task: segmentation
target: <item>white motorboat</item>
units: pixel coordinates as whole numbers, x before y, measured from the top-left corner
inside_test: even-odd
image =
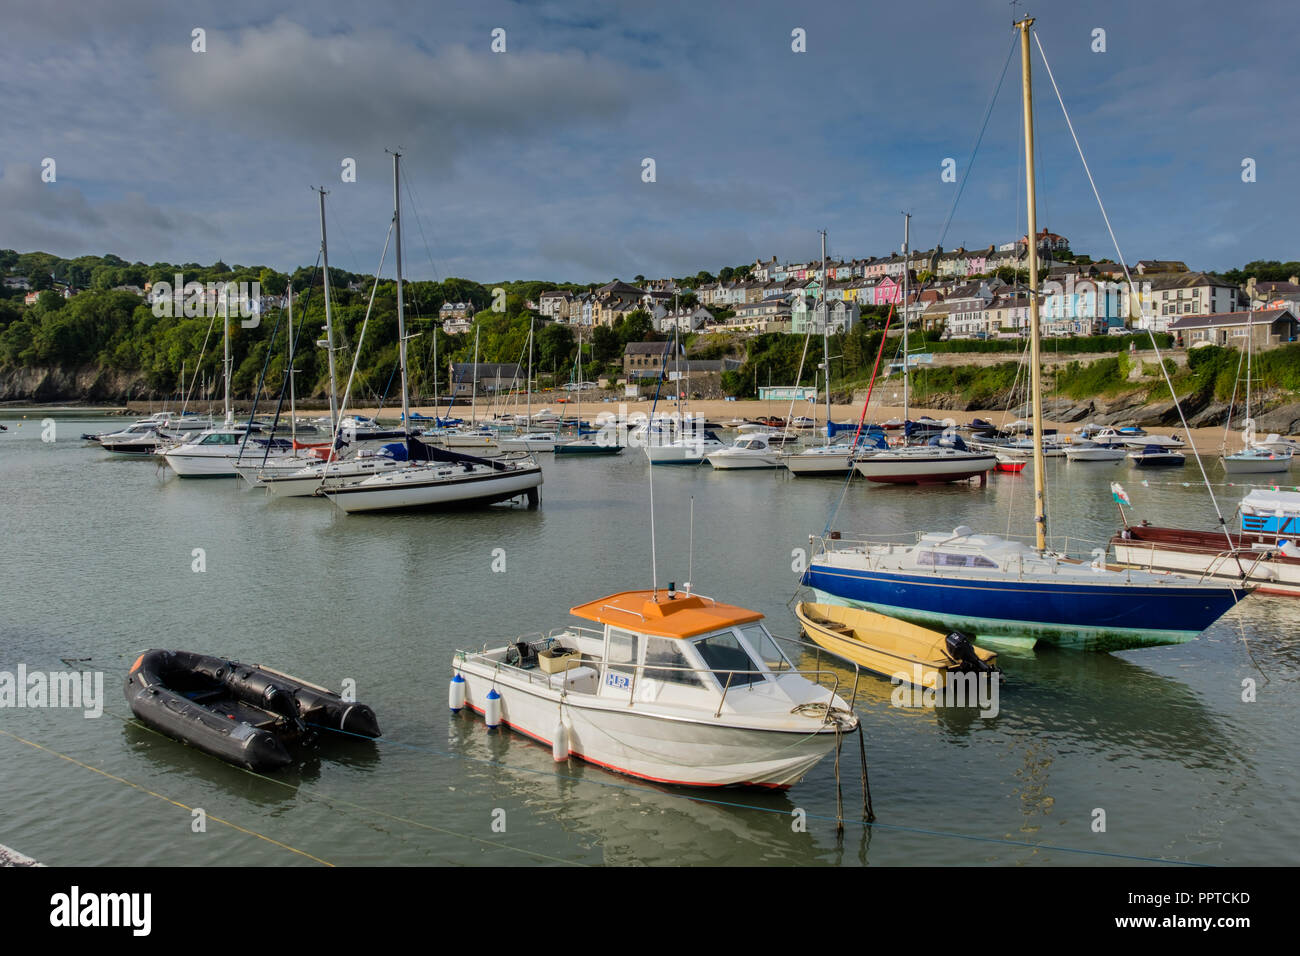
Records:
[[[756,469],[767,469],[781,467],[781,454],[771,446],[767,436],[760,433],[739,436],[733,444],[710,453],[706,457],[712,467],[719,470]]]
[[[1225,455],[1221,459],[1225,473],[1230,476],[1249,474],[1273,474],[1288,472],[1294,457],[1290,451],[1275,451],[1269,448],[1251,445],[1236,453]]]
[[[1068,461],[1095,462],[1112,462],[1124,460],[1128,451],[1124,445],[1117,443],[1105,443],[1084,439],[1071,442],[1065,449],[1065,455]]]
[[[146,421],[134,424],[120,431],[98,436],[98,443],[106,451],[119,457],[146,458],[151,457],[160,445],[167,440],[160,436],[158,424]]]
[[[621,592],[571,609],[571,614],[600,626],[556,628],[547,637],[521,640],[488,650],[455,652],[450,698],[453,712],[465,707],[484,716],[490,727],[502,724],[551,747],[558,761],[571,756],[616,772],[659,783],[702,787],[749,786],[784,789],[794,785],[835,748],[840,735],[859,728],[850,704],[838,695],[832,671],[800,673],[764,625],[761,613],[689,593],[678,593],[670,589]],[[829,688],[808,678],[826,678]]]
[[[953,444],[908,446],[866,453],[857,459],[854,466],[857,472],[870,481],[881,483],[910,484],[929,484],[959,481],[986,474],[996,466],[998,461],[996,453],[966,449],[957,438]]]
[[[841,443],[807,448],[783,454],[780,461],[791,474],[798,476],[844,476],[853,470],[856,451],[852,443]]]
[[[552,452],[558,447],[568,443],[574,439],[559,436],[555,432],[531,431],[514,437],[498,439],[498,445],[501,449],[509,451],[545,452]]]
[[[269,440],[249,437],[242,426],[228,425],[206,431],[190,440],[163,453],[163,457],[169,467],[180,477],[233,477],[237,475],[236,465],[261,463],[265,457],[272,459],[291,455],[293,450],[290,441],[282,439]]]
[[[460,429],[442,434],[438,438],[441,444],[448,448],[466,449],[471,450],[476,454],[481,454],[486,451],[500,449],[497,433],[488,427],[476,427]]]

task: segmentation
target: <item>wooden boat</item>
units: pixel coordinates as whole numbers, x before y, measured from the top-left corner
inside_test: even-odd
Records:
[[[976,646],[961,632],[954,631],[947,633],[918,626],[873,611],[837,605],[803,602],[796,606],[796,614],[809,638],[828,651],[859,665],[866,670],[884,677],[899,676],[911,684],[932,685],[945,673],[988,672],[997,670],[995,653]]]
[[[148,726],[221,759],[257,772],[280,769],[293,761],[287,745],[314,743],[317,727],[375,739],[381,734],[374,712],[368,706],[346,700],[324,688],[261,665],[250,665],[192,652],[154,649],[138,656],[125,681],[125,695],[135,716]]]

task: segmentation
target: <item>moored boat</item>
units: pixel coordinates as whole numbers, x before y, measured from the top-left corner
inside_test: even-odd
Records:
[[[1300,493],[1254,489],[1244,496],[1239,507],[1240,525],[1236,532],[1195,530],[1153,526],[1145,522],[1127,526],[1111,539],[1117,560],[1125,565],[1146,570],[1168,571],[1238,581],[1256,587],[1260,593],[1300,596],[1300,547],[1295,543],[1300,537]]]
[[[808,637],[823,648],[860,666],[871,673],[931,687],[942,681],[941,675],[948,673],[985,673],[997,670],[996,653],[973,645],[967,636],[957,631],[942,631],[926,628],[871,611],[836,605],[802,602],[794,610]]]
[[[313,743],[318,727],[372,739],[381,734],[374,712],[364,704],[349,701],[324,688],[261,665],[250,665],[193,652],[155,649],[144,652],[132,665],[123,689],[134,716],[148,726],[216,757],[257,772],[279,769],[292,762],[291,745]]]
[[[661,783],[708,787],[742,785],[784,789],[793,785],[834,749],[840,735],[858,728],[858,719],[833,686],[825,687],[798,671],[763,624],[763,614],[692,593],[677,593],[671,584],[668,589],[625,591],[571,608],[571,614],[601,626],[559,628],[543,638],[508,643],[491,650],[456,652],[450,700],[454,712],[466,707],[484,716],[490,727],[502,724],[552,747],[557,761],[572,756],[620,773]],[[814,674],[833,679],[829,670]]]

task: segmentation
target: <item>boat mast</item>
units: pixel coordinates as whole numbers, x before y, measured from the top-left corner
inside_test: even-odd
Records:
[[[229,281],[223,285],[222,295],[223,305],[223,328],[224,350],[223,368],[224,376],[224,424],[228,426],[233,424],[233,412],[231,402],[230,384],[231,372],[231,355],[229,333]]]
[[[824,365],[825,373],[826,403],[827,416],[826,421],[827,444],[830,444],[831,401],[830,390],[829,321],[829,310],[826,303],[826,284],[828,280],[826,245],[826,231],[822,229],[822,280],[820,289],[821,297],[821,308],[823,323]]]
[[[1034,133],[1032,103],[1030,28],[1035,21],[1033,17],[1026,17],[1017,23],[1021,36],[1024,135],[1026,164],[1029,290],[1031,350],[1030,355],[1031,375],[1036,548],[1041,552],[1046,550],[1046,501],[1045,458],[1043,450],[1043,423],[1040,354],[1041,342],[1038,293],[1038,270],[1034,152]]]
[[[337,388],[335,355],[332,322],[325,210],[325,201],[326,189],[319,187],[319,196],[321,231],[321,247],[323,267],[323,291],[324,295],[326,343],[330,381],[330,408],[331,434],[336,434],[338,427]],[[292,297],[292,283],[290,279],[289,293]]]
[[[402,401],[402,420],[404,433],[410,434],[410,414],[407,375],[407,340],[405,326],[400,214],[400,153],[393,151],[394,197],[394,222],[399,349],[399,364],[401,375]]]
[[[291,421],[291,440],[296,446],[296,413],[295,390],[294,345],[294,331],[292,307],[292,289],[291,284],[287,290],[288,300],[288,368],[291,411],[290,415]]]
[[[1253,422],[1250,416],[1251,402],[1251,379],[1252,369],[1251,365],[1253,340],[1253,308],[1248,311],[1247,342],[1247,374],[1245,404],[1245,418],[1243,424],[1243,451],[1248,451]]]
[[[903,330],[903,377],[904,399],[904,444],[907,440],[906,432],[909,415],[909,407],[910,373],[907,302],[908,294],[908,275],[910,260],[910,213],[903,213],[905,221],[903,252],[904,257],[903,270],[902,310]]]
[[[471,426],[477,425],[476,408],[476,404],[478,373],[479,328],[476,324],[475,335],[474,357],[472,379],[471,414]]]
[[[531,392],[533,376],[532,368],[533,366],[533,334],[534,320],[530,315],[530,326],[528,343],[529,347],[528,360],[528,370],[526,383],[527,403],[527,414],[531,426]]]

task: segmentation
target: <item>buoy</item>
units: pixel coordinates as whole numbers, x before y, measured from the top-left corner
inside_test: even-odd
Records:
[[[553,732],[553,757],[556,762],[563,762],[568,759],[570,750],[567,730],[561,717],[558,721]]]
[[[455,673],[450,683],[449,698],[450,709],[454,713],[458,713],[464,708],[466,701],[466,683],[463,678],[459,673]]]
[[[487,692],[484,709],[484,718],[488,729],[495,729],[501,722],[501,697],[494,687]]]

